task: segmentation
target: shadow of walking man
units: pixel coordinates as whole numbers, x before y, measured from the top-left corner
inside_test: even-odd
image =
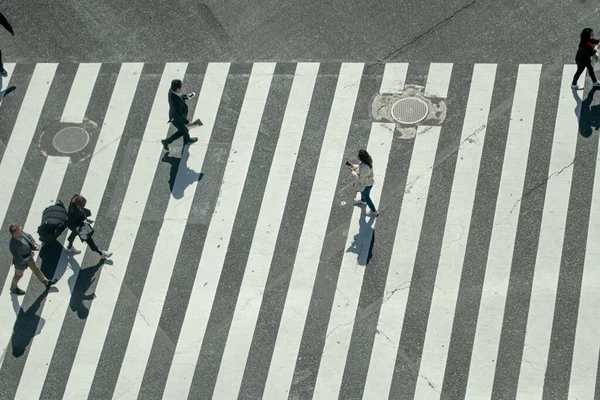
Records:
[[[37,315],[37,313],[41,305],[47,296],[49,291],[45,290],[25,312],[19,304],[16,296],[11,296],[14,309],[17,315],[17,318],[13,330],[13,334],[11,339],[12,347],[12,353],[14,357],[21,357],[25,352],[34,337],[41,332],[44,324],[44,319]]]
[[[165,153],[161,161],[171,164],[169,180],[169,188],[174,198],[179,199],[183,198],[185,193],[186,188],[196,181],[200,181],[203,177],[203,173],[199,173],[189,168],[186,161],[189,159],[189,146],[185,145],[183,148],[180,158],[171,156],[169,152]]]

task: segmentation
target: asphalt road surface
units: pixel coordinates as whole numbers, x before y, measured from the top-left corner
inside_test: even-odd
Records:
[[[66,203],[76,192],[84,195],[93,214],[96,243],[114,254],[105,261],[77,240],[81,255],[69,255],[62,250],[65,234],[37,255],[43,272],[60,280],[49,292],[27,272],[20,284],[26,296],[11,296],[12,265],[8,244],[0,247],[0,399],[210,399],[327,399],[598,398],[600,256],[594,246],[600,238],[600,181],[596,172],[600,107],[589,77],[581,77],[582,92],[569,89],[580,30],[598,22],[600,6],[590,1],[302,2],[197,3],[189,1],[41,1],[4,3],[1,9],[18,35],[0,32],[0,48],[10,75],[0,81],[0,216],[3,226],[17,222],[35,237],[43,208],[58,198]],[[167,125],[169,82],[183,77],[185,91],[196,91],[188,113],[205,124],[190,131],[200,142],[184,147],[179,139],[165,153],[159,141],[175,129]],[[360,147],[373,155],[375,180],[371,195],[381,215],[371,218],[353,200],[356,193],[343,161],[354,161]],[[415,125],[395,123],[391,105],[407,96],[421,99],[395,111],[413,117],[426,105],[424,118]]]

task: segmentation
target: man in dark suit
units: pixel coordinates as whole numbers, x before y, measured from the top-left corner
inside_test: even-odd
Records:
[[[13,35],[11,36],[15,36],[15,33],[12,27],[8,21],[5,17],[5,16],[0,13],[0,25],[1,25]],[[0,49],[0,73],[3,77],[7,77],[8,75],[7,71],[4,69],[2,59],[2,54]]]
[[[182,80],[176,79],[171,82],[171,87],[169,91],[168,98],[170,108],[169,111],[169,121],[177,128],[176,132],[165,140],[161,140],[163,147],[166,151],[170,151],[168,145],[183,135],[183,139],[184,145],[193,143],[197,141],[197,138],[191,138],[189,134],[188,127],[195,125],[195,124],[187,119],[188,110],[187,103],[184,101],[195,96],[195,93],[187,94],[181,94],[182,84]]]

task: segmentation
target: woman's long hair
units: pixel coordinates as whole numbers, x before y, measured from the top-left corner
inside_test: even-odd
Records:
[[[362,149],[360,149],[358,153],[358,159],[363,163],[367,165],[371,168],[373,168],[373,164],[372,159],[368,152],[366,150]]]
[[[71,202],[73,203],[80,208],[84,208],[87,202],[87,201],[84,196],[79,195],[75,195],[72,199]]]

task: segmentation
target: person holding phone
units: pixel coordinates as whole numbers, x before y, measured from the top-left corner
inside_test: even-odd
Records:
[[[91,217],[91,212],[85,208],[87,201],[82,195],[75,195],[71,200],[68,211],[68,218],[67,225],[71,232],[68,238],[68,245],[66,249],[68,253],[80,254],[81,251],[73,247],[73,243],[76,237],[79,236],[82,242],[86,242],[91,250],[101,255],[103,259],[109,258],[112,256],[112,252],[107,252],[99,249],[92,238],[94,231],[91,226],[92,220],[87,217]]]
[[[169,110],[169,121],[178,130],[167,139],[161,140],[161,142],[165,151],[169,151],[169,145],[183,135],[183,141],[184,145],[195,143],[198,139],[194,137],[190,137],[188,127],[191,127],[195,125],[202,125],[200,121],[190,122],[187,117],[188,111],[186,100],[193,98],[195,94],[194,92],[187,94],[182,93],[182,80],[176,79],[171,82],[171,87],[168,94]]]
[[[370,196],[370,193],[374,183],[374,175],[372,158],[366,150],[360,149],[357,156],[360,162],[357,164],[353,164],[347,161],[346,165],[353,175],[355,180],[355,186],[360,193],[360,198],[357,196],[354,200],[362,204],[366,204],[370,212],[366,211],[366,216],[378,216],[378,213]]]
[[[577,69],[572,82],[571,88],[577,90],[582,90],[583,88],[578,86],[577,82],[584,70],[587,68],[588,73],[593,83],[594,87],[600,87],[600,82],[598,82],[590,59],[595,55],[597,47],[600,42],[599,40],[594,38],[594,34],[592,28],[584,28],[580,35],[580,41],[577,53],[575,59],[577,65]]]

